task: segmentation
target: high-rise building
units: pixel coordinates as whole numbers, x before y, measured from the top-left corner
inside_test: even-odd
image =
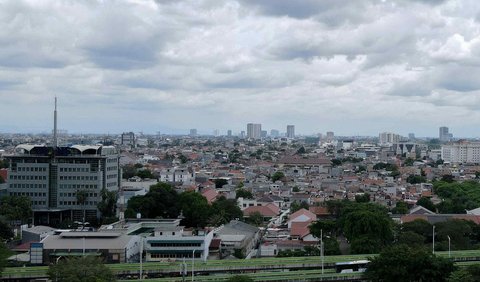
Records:
[[[240,136],[241,138],[245,138],[245,131],[241,131]]]
[[[454,163],[480,163],[480,142],[471,142],[463,141],[461,142],[456,142],[452,144],[442,145],[441,152],[441,157],[445,162]]]
[[[275,138],[280,136],[280,134],[279,130],[273,129],[270,131],[270,136]]]
[[[121,177],[120,173],[119,154],[115,147],[98,145],[93,146],[77,145],[66,147],[58,147],[56,132],[57,117],[55,109],[53,142],[53,146],[37,145],[18,145],[15,149],[14,154],[5,156],[8,161],[9,167],[8,192],[11,196],[28,196],[31,200],[34,220],[34,224],[54,225],[66,220],[73,220],[80,221],[97,219],[100,215],[97,206],[102,199],[102,190],[118,191]]]
[[[268,134],[269,133],[265,130],[262,130],[261,133],[261,138],[266,138]]]
[[[326,140],[327,142],[331,142],[334,141],[334,132],[328,131],[330,132],[326,132]]]
[[[289,138],[295,138],[295,126],[293,125],[287,125],[287,130],[286,137]]]
[[[189,135],[193,137],[197,136],[197,129],[190,129],[190,131]]]
[[[415,134],[413,133],[409,133],[408,135],[408,139],[411,140],[415,140]]]
[[[115,147],[111,146],[92,146],[76,145],[69,147],[56,147],[28,145],[18,145],[15,150],[15,154],[5,157],[9,162],[9,170],[8,193],[12,196],[27,196],[31,199],[34,216],[35,224],[49,224],[69,219],[79,221],[83,220],[83,210],[85,210],[86,220],[96,219],[99,215],[97,205],[102,200],[101,191],[105,189],[118,192],[120,180],[119,155]],[[81,203],[78,197],[81,192],[85,197],[85,201]]]
[[[121,145],[130,146],[135,147],[136,143],[135,142],[135,134],[132,132],[123,132],[121,136]]]
[[[443,126],[439,128],[439,137],[440,141],[449,141],[453,138],[453,134],[449,133],[449,128],[445,126]]]
[[[227,136],[230,137],[232,136],[232,130],[227,130]]]
[[[218,129],[216,129],[213,131],[213,135],[216,137],[220,136],[218,135],[220,134]]]
[[[247,138],[254,139],[260,139],[261,137],[261,124],[248,123],[247,126]]]
[[[381,145],[385,145],[397,143],[400,141],[401,137],[400,135],[393,133],[387,132],[383,132],[379,134],[379,144]]]

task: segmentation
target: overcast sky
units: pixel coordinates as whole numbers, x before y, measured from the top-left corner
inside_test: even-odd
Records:
[[[134,131],[173,133],[187,133],[190,127],[205,133],[246,130],[247,122],[262,123],[264,129],[278,129],[285,133],[287,124],[296,124],[296,132],[306,134],[333,131],[338,135],[374,135],[389,130],[406,136],[410,131],[418,136],[438,136],[438,126],[447,125],[455,136],[480,137],[480,1],[390,0],[232,0],[94,1],[0,0],[0,132],[46,132],[51,130],[54,95],[59,98],[59,128],[72,132],[111,133]]]

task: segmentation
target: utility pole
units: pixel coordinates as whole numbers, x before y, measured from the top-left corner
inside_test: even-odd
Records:
[[[435,254],[435,225],[433,225],[433,229],[432,244],[432,253]]]

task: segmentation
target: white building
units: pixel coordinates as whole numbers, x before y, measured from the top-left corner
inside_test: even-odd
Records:
[[[446,162],[455,163],[480,163],[480,142],[471,142],[461,141],[463,142],[458,142],[442,146],[441,158]]]
[[[379,143],[380,145],[384,145],[398,143],[400,140],[400,135],[398,134],[393,133],[389,132],[383,132],[379,134]]]
[[[248,123],[247,126],[247,138],[254,139],[260,139],[261,137],[261,133],[262,129],[261,128],[261,124]]]
[[[171,167],[173,168],[169,168],[161,170],[159,174],[161,183],[162,182],[173,183],[179,183],[187,185],[193,184],[195,181],[195,172],[192,168],[188,167]]]

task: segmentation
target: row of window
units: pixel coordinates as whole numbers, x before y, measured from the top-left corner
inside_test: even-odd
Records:
[[[10,175],[10,179],[15,180],[46,180],[47,178],[47,176],[29,175]]]
[[[62,197],[75,197],[76,195],[76,193],[75,192],[71,193],[61,193],[63,192],[59,193],[59,196]],[[99,195],[96,193],[87,193],[87,197],[96,197]]]
[[[192,243],[180,242],[170,243],[172,242],[166,243],[161,242],[159,243],[150,243],[151,247],[200,247],[201,245],[201,243]]]
[[[181,254],[163,254],[153,253],[149,255],[151,256],[149,257],[154,258],[191,258],[192,256],[192,254],[191,253]],[[198,258],[202,255],[198,252],[195,253],[195,258]]]
[[[113,166],[111,167],[107,167],[107,171],[114,171],[118,170],[118,167],[117,166]]]
[[[63,167],[59,168],[59,171],[62,172],[88,172],[90,171],[89,168],[79,167],[72,167],[64,168]]]
[[[61,189],[69,189],[67,188],[74,189],[80,189],[84,188],[89,189],[95,189],[99,186],[96,184],[60,184],[59,187]]]
[[[46,201],[32,201],[32,205],[46,205]]]
[[[38,197],[46,197],[47,194],[46,193],[38,192],[10,192],[10,195],[15,196],[21,196]]]
[[[116,163],[117,162],[117,158],[109,158],[108,160],[107,158],[107,163]]]
[[[98,177],[96,176],[60,176],[59,179],[62,180],[98,180]]]
[[[80,202],[74,201],[59,201],[59,205],[62,206],[69,206],[76,205],[81,206],[82,204],[78,203]],[[85,205],[97,205],[98,202],[96,201],[87,201],[86,200]]]
[[[117,182],[110,182],[109,184],[108,182],[106,186],[108,187],[112,187],[117,186]]]
[[[30,189],[37,188],[45,188],[48,186],[45,184],[38,184],[20,183],[13,183],[9,185],[11,186],[9,187],[14,188],[26,188]]]
[[[43,172],[47,171],[47,168],[45,167],[19,167],[18,166],[17,171],[30,171],[28,172],[33,171],[37,172],[39,171]]]
[[[108,176],[105,178],[109,179],[113,179],[111,178],[116,179],[117,178],[117,174],[114,174],[110,175],[106,175]]]

